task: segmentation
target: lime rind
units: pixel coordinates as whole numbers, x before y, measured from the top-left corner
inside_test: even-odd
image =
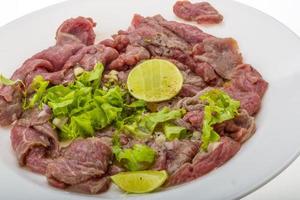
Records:
[[[113,176],[111,176],[111,178],[116,185],[121,189],[129,193],[146,193],[151,192],[162,186],[169,176],[165,170],[159,171],[149,170],[145,170],[147,171],[124,172],[122,172]]]

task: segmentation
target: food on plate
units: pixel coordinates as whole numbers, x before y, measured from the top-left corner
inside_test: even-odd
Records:
[[[177,1],[173,7],[173,11],[178,17],[188,21],[194,21],[198,23],[199,24],[217,24],[223,21],[223,17],[210,3],[206,2],[190,3],[192,2],[188,1],[184,0],[185,1]]]
[[[236,41],[232,38],[220,38],[206,33],[195,26],[165,19],[160,15],[145,17],[135,14],[128,30],[121,30],[110,38],[95,43],[94,28],[96,24],[91,18],[80,17],[68,19],[61,24],[56,33],[56,44],[28,58],[13,74],[10,79],[0,76],[0,126],[12,125],[10,137],[13,150],[20,165],[34,172],[44,175],[51,186],[63,189],[92,194],[104,192],[108,190],[112,182],[124,191],[132,193],[141,193],[150,192],[162,187],[172,186],[193,180],[222,165],[236,154],[244,142],[252,136],[256,130],[254,117],[259,111],[263,97],[268,85],[258,71],[249,64],[244,63]],[[196,10],[204,4],[193,4],[180,2],[175,5],[187,4],[190,9]],[[202,12],[195,11],[192,20],[212,19],[199,17]]]

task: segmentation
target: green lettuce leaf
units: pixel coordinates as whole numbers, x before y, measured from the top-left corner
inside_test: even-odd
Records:
[[[187,132],[186,128],[182,127],[169,123],[165,123],[163,126],[163,131],[167,140],[170,141],[175,139],[179,139],[182,138],[186,136]]]
[[[240,102],[233,99],[227,94],[223,91],[218,89],[212,89],[200,96],[200,100],[201,100],[206,103],[204,110],[204,117],[202,129],[202,135],[201,137],[202,141],[201,148],[206,151],[208,146],[210,143],[218,141],[221,137],[214,131],[213,126],[214,124],[221,123],[227,120],[232,119],[238,114],[238,110],[240,106]]]
[[[30,90],[34,90],[35,92],[31,98],[30,97],[29,101],[25,101],[28,102],[22,107],[25,109],[31,108],[35,106],[36,104],[40,106],[42,105],[42,103],[41,101],[46,92],[47,88],[49,84],[49,81],[45,81],[43,77],[39,75],[33,79],[33,80],[30,86],[29,85]]]
[[[78,76],[77,77],[77,83],[78,85],[91,86],[94,88],[98,88],[100,84],[102,76],[103,70],[104,72],[104,67],[102,63],[97,63],[92,71],[85,71]]]
[[[62,126],[61,130],[60,137],[62,140],[66,140],[73,139],[79,137],[86,137],[93,136],[94,130],[90,119],[89,116],[85,115],[81,115],[77,116],[72,116],[69,123]]]
[[[4,75],[0,74],[0,85],[10,86],[14,85],[18,83],[22,83],[22,84],[24,83],[20,80],[12,80],[3,76]]]
[[[125,107],[130,108],[145,108],[146,106],[146,102],[143,100],[137,100],[130,103],[131,104],[126,104]]]
[[[151,133],[153,133],[154,130],[159,123],[166,122],[172,120],[181,118],[183,114],[184,110],[179,109],[175,110],[170,110],[170,108],[166,107],[164,107],[161,111],[153,113],[151,113],[145,116],[144,117],[141,122],[140,125],[140,126],[144,127]]]
[[[134,122],[130,124],[126,124],[123,126],[123,130],[127,131],[126,132],[131,134],[137,138],[144,139],[150,138],[151,136],[151,134],[147,131],[149,130],[143,129],[145,128],[138,125],[138,122]]]
[[[58,117],[63,116],[67,116],[69,111],[69,107],[74,101],[76,94],[76,92],[69,87],[61,85],[57,85],[57,86],[50,87],[47,91],[47,92],[43,99],[43,102],[49,104],[47,105],[51,108],[54,115],[54,116]]]
[[[101,104],[105,102],[109,102],[110,104],[114,106],[118,106],[123,107],[123,95],[120,87],[116,86],[116,87],[109,89],[108,91],[100,90],[95,91],[95,95],[94,97],[99,104]]]
[[[53,110],[54,115],[69,117],[69,122],[63,126],[62,131],[60,135],[62,139],[73,139],[77,137],[86,137],[93,136],[94,132],[105,127],[109,125],[116,120],[122,111],[122,97],[121,90],[114,88],[103,93],[92,93],[91,89],[89,90],[82,90],[82,88],[69,93],[72,97],[69,102],[69,98],[62,97],[65,101],[59,102],[54,103],[49,101],[48,104]],[[64,105],[61,103],[64,102]]]
[[[145,113],[140,113],[127,119],[127,122],[124,123],[124,129],[131,134],[139,138],[146,138],[151,137],[151,136],[158,125],[162,123],[181,118],[185,111],[181,109],[174,110],[170,110],[170,108],[166,107],[164,107],[161,111],[153,113],[143,114]]]
[[[60,130],[59,135],[60,139],[65,140],[73,139],[79,137],[89,137],[94,135],[95,131],[103,128],[114,122],[120,116],[123,109],[123,91],[118,87],[111,88],[107,90],[100,89],[100,83],[102,76],[103,69],[104,69],[102,64],[97,64],[92,71],[85,71],[78,75],[73,83],[65,86],[63,85],[57,85],[44,90],[42,100],[39,95],[33,102],[41,101],[43,103],[47,104],[52,110],[57,126],[53,124]],[[59,119],[64,119],[62,124]],[[38,92],[33,95],[36,95],[40,92]]]
[[[146,145],[140,144],[135,144],[132,148],[124,149],[123,150],[117,147],[114,148],[114,151],[116,159],[119,162],[127,169],[130,171],[135,171],[144,170],[150,167],[153,163],[155,159],[156,153],[154,150]]]

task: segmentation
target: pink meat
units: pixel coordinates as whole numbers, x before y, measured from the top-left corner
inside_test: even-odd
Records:
[[[155,141],[149,146],[156,151],[156,156],[155,161],[151,168],[151,170],[166,170],[167,168],[167,150],[164,144],[156,143]]]
[[[110,166],[108,172],[109,176],[110,174],[111,176],[119,173],[124,171],[126,170],[122,167],[118,165],[113,164],[113,165]]]
[[[42,59],[29,59],[25,61],[20,68],[15,71],[12,76],[11,79],[15,80],[19,79],[20,80],[24,80],[28,74],[29,74],[35,70],[37,69],[52,70],[53,68],[53,66],[50,61]]]
[[[150,54],[144,47],[140,46],[127,45],[125,53],[122,54],[109,65],[109,69],[122,70],[124,70],[125,66],[129,66],[128,67],[136,65],[138,63],[143,60],[148,59],[150,58]]]
[[[52,67],[47,70],[51,72],[52,72],[61,70],[66,61],[80,49],[85,45],[78,43],[71,43],[73,44],[57,45],[56,45],[45,50],[33,56],[31,59],[40,59],[48,61],[52,64]]]
[[[181,23],[174,21],[168,21],[164,19],[161,15],[157,15],[153,17],[160,25],[170,30],[180,37],[182,38],[191,44],[195,44],[200,43],[205,39],[207,38],[214,37],[204,32],[197,27],[192,25]]]
[[[26,166],[32,171],[41,174],[45,174],[46,172],[47,165],[51,162],[51,159],[47,158],[47,153],[43,147],[36,147],[31,149],[26,157]]]
[[[200,24],[215,24],[219,23],[223,20],[223,16],[214,8],[207,2],[193,3],[192,3],[188,1],[177,1],[173,7],[173,12],[180,18],[184,19],[188,21],[195,21]]]
[[[232,78],[230,82],[224,85],[224,90],[228,93],[234,98],[240,101],[241,105],[241,108],[245,109],[250,115],[254,115],[259,111],[262,99],[263,96],[268,86],[268,84],[262,77],[254,68],[247,64],[241,64],[233,70],[232,74]]]
[[[46,105],[41,109],[37,107],[30,109],[26,110],[22,115],[22,117],[18,120],[17,124],[23,126],[27,127],[34,126],[42,125],[46,123],[50,120],[52,116],[52,112],[50,108]]]
[[[94,180],[101,181],[101,177],[107,172],[109,163],[112,158],[112,151],[109,145],[105,139],[101,138],[89,138],[87,139],[78,139],[74,141],[63,151],[61,156],[50,163],[47,167],[47,176],[49,184],[50,184],[56,187],[69,187],[69,186],[82,188],[82,187],[86,188],[89,183],[93,185],[97,184]],[[90,189],[89,192],[96,193],[103,191],[105,191],[100,188],[95,186],[97,190]],[[105,183],[102,187],[107,187]]]
[[[233,98],[239,101],[240,101],[240,106],[241,108],[246,110],[251,116],[257,113],[259,110],[261,106],[261,98],[257,93],[253,92],[242,92],[237,89],[238,88],[232,87],[234,88],[225,88],[225,91]]]
[[[167,155],[167,161],[166,165],[168,173],[172,174],[173,173],[180,167],[185,163],[192,161],[192,160],[198,151],[199,147],[199,143],[194,141],[184,140],[178,141],[180,140],[175,140],[171,142],[166,142],[165,144]]]
[[[193,110],[188,112],[184,115],[183,120],[184,120],[188,123],[189,123],[194,127],[198,129],[201,129],[204,117],[204,113],[203,110]]]
[[[257,70],[252,67],[251,65],[245,64],[241,64],[233,71],[232,78],[231,83],[232,81],[232,86],[238,89],[239,91],[244,92],[253,92],[257,93],[262,98],[264,94],[267,89],[268,85],[268,84],[262,77]]]
[[[90,18],[81,17],[81,16],[76,18],[71,18],[67,20],[66,20],[61,24],[56,33],[56,39],[58,44],[65,43],[65,41],[61,41],[61,35],[67,34],[73,36],[82,43],[86,45],[91,45],[94,43],[95,37],[96,36],[92,28],[96,26],[96,23]]]
[[[57,156],[58,152],[58,141],[57,137],[56,132],[52,129],[50,123],[37,128],[37,130],[35,126],[31,127],[26,127],[16,124],[11,131],[11,140],[13,149],[15,152],[20,165],[22,166],[26,166],[33,171],[44,174],[46,172],[46,168],[50,158]],[[43,132],[40,131],[46,128],[51,128],[51,134]]]
[[[47,70],[41,69],[39,69],[34,71],[29,74],[28,75],[25,79],[24,83],[26,84],[24,85],[30,85],[35,77],[39,75],[43,77],[45,81],[46,80],[49,81],[51,84],[56,85],[61,84],[63,81],[64,80],[66,71],[65,70],[61,70],[54,72],[48,72]]]
[[[202,89],[192,84],[183,84],[181,90],[179,94],[179,96],[184,97],[189,97],[193,96],[199,92]]]
[[[7,126],[9,125],[20,117],[22,113],[22,99],[23,97],[21,89],[19,86],[10,86],[8,87],[0,88],[0,126]],[[4,92],[3,94],[1,93]]]
[[[111,47],[119,51],[120,52],[121,52],[129,45],[130,41],[127,35],[121,35],[123,34],[118,35],[118,34],[113,36],[112,35],[113,39],[106,39],[100,42],[102,44],[108,47]]]
[[[117,58],[119,54],[116,50],[110,47],[107,47],[101,44],[96,44],[98,45],[93,45],[87,46],[78,51],[77,53],[70,57],[64,65],[63,69],[67,69],[78,65],[82,67],[86,70],[92,70],[96,63],[99,62],[103,64],[103,65],[107,65]]]
[[[51,110],[46,106],[41,110],[37,109],[39,108],[30,109],[23,113],[22,117],[18,120],[14,126],[11,131],[11,141],[13,149],[15,152],[20,165],[22,166],[26,166],[33,171],[44,174],[46,170],[47,165],[51,159],[57,156],[59,152],[59,146],[57,134],[50,123],[48,122],[51,118]]]
[[[216,79],[220,79],[216,74],[213,67],[202,61],[197,60],[193,55],[196,51],[193,50],[193,48],[207,39],[215,37],[205,33],[196,27],[189,25],[172,21],[168,21],[159,15],[152,17],[143,17],[137,14],[133,17],[131,27],[126,31],[119,31],[118,35],[114,35],[112,40],[105,40],[101,43],[118,49],[121,54],[120,58],[112,62],[111,67],[112,69],[125,70],[128,68],[128,62],[129,60],[136,64],[135,60],[141,60],[139,59],[132,59],[131,55],[127,53],[126,47],[130,44],[137,47],[140,46],[148,50],[151,58],[156,58],[158,57],[173,60],[186,66],[198,75],[205,81],[213,85],[220,82]],[[134,56],[138,58],[142,56]]]
[[[91,194],[95,194],[104,192],[108,190],[110,186],[111,180],[109,177],[103,177],[99,178],[94,178],[82,183],[80,183],[76,185],[71,186],[69,189],[72,191],[83,193]]]
[[[203,49],[204,53],[199,55],[194,55],[194,59],[198,60],[198,61],[207,63],[211,66],[213,67],[217,74],[223,78],[227,79],[231,79],[231,76],[232,72],[237,65],[242,63],[242,58],[239,52],[238,46],[236,41],[234,39],[230,38],[223,38],[225,39],[217,38],[208,38],[203,41]]]
[[[249,139],[255,132],[256,129],[255,122],[254,118],[250,116],[246,110],[240,110],[238,116],[231,120],[226,121],[220,124],[215,125],[214,128],[216,132],[223,136],[227,136],[240,143],[242,143]]]
[[[208,150],[208,152],[200,152],[196,155],[191,163],[187,163],[182,166],[178,169],[170,176],[168,181],[167,186],[175,185],[190,181],[206,174],[216,168],[222,165],[231,158],[238,152],[240,148],[240,144],[233,140],[228,137],[222,137],[220,142],[217,144],[211,144],[211,146]]]
[[[106,66],[107,65],[117,58],[119,55],[119,53],[114,49],[110,47],[105,47],[104,45],[98,44],[99,45],[94,45],[94,48],[84,55],[78,64],[87,70],[92,70],[96,63],[99,62]]]

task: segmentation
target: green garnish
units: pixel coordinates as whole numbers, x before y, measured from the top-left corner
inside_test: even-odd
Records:
[[[218,89],[212,89],[207,92],[201,96],[200,95],[200,100],[201,100],[207,103],[204,109],[204,116],[201,139],[202,139],[201,149],[206,151],[208,146],[210,143],[218,141],[221,137],[214,131],[213,126],[215,124],[223,122],[227,120],[232,119],[238,114],[238,110],[240,106],[240,102],[233,99],[227,94],[223,91]]]
[[[144,114],[145,113],[140,113],[135,116],[132,116],[124,120],[123,125],[123,129],[129,133],[139,138],[146,138],[151,137],[151,136],[158,125],[169,121],[181,118],[183,114],[185,111],[181,109],[174,110],[170,110],[170,108],[166,107],[164,107],[161,111],[157,112]]]
[[[170,141],[176,139],[180,139],[186,136],[187,132],[186,128],[169,123],[165,123],[163,126],[163,131],[167,140]]]
[[[154,150],[146,145],[140,144],[136,144],[131,148],[126,149],[122,149],[118,146],[114,146],[113,150],[117,161],[119,162],[130,171],[135,171],[144,170],[150,167],[153,163],[155,159],[156,153]]]
[[[47,88],[49,84],[49,81],[45,81],[43,77],[41,75],[37,75],[33,80],[29,88],[30,90],[34,90],[35,92],[33,96],[32,96],[28,102],[28,104],[23,104],[23,109],[33,108],[38,102],[40,107],[41,105],[41,100],[46,91]]]
[[[4,75],[0,74],[0,85],[11,86],[16,84],[20,82],[20,83],[24,84],[23,83],[22,81],[18,79],[19,80],[12,80],[3,76]]]
[[[94,135],[95,131],[103,128],[111,124],[119,116],[122,111],[123,104],[122,91],[118,86],[105,91],[99,88],[102,74],[104,68],[102,64],[97,64],[93,70],[89,72],[84,72],[79,75],[74,83],[67,86],[60,85],[49,88],[43,100],[43,102],[49,105],[52,109],[54,117],[59,118],[68,118],[68,121],[58,127],[61,130],[59,135],[61,139],[66,140],[73,139],[79,137],[89,137]]]
[[[53,124],[60,130],[59,135],[60,139],[65,140],[73,139],[79,137],[89,137],[94,135],[95,131],[103,128],[114,122],[121,113],[124,107],[123,92],[119,87],[116,87],[105,90],[100,89],[100,83],[104,67],[104,65],[97,63],[92,71],[84,71],[77,76],[75,81],[67,86],[59,85],[54,86],[47,89],[49,82],[44,80],[41,76],[36,76],[31,85],[30,86],[35,92],[33,96],[29,99],[28,103],[25,107],[26,109],[38,105],[47,104],[52,110],[54,119]]]

